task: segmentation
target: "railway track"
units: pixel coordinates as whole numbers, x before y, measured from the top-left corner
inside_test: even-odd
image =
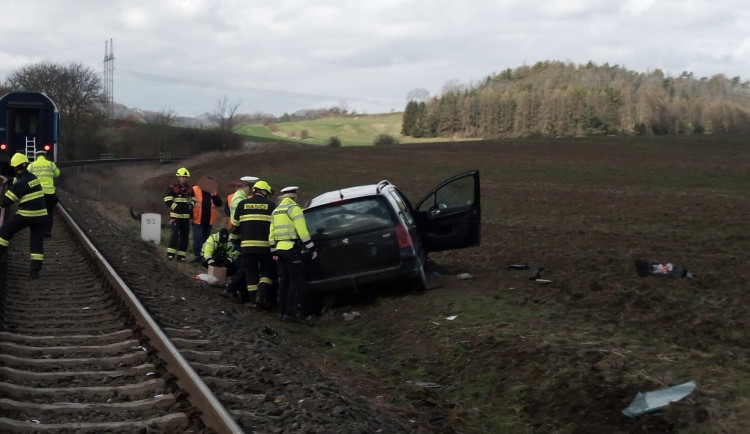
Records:
[[[28,274],[28,231],[23,231],[15,236],[5,262],[0,263],[0,409],[0,432],[243,432],[180,353],[190,353],[197,369],[214,372],[222,368],[215,365],[199,334],[189,330],[170,330],[173,341],[160,329],[123,282],[64,210],[59,207],[52,239],[45,239],[45,262],[39,279],[31,280]]]

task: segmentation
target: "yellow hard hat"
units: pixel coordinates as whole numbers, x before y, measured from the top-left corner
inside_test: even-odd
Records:
[[[10,164],[13,167],[17,167],[24,163],[29,164],[29,161],[26,155],[21,153],[15,153],[11,159]]]
[[[190,173],[187,169],[183,167],[184,168],[179,168],[176,173],[176,176],[179,176],[190,177]]]
[[[256,182],[253,186],[254,189],[265,190],[269,192],[270,193],[272,193],[272,190],[271,186],[266,182],[261,180]]]

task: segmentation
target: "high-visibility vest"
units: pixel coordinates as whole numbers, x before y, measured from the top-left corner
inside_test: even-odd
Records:
[[[52,161],[47,160],[44,156],[40,156],[28,166],[28,170],[36,176],[40,180],[44,194],[55,194],[54,178],[58,177],[60,175],[60,171],[56,164]]]
[[[287,197],[282,200],[272,214],[271,226],[269,232],[269,242],[272,251],[279,250],[289,250],[293,248],[298,239],[306,249],[310,250],[314,248],[314,244],[309,233],[302,210],[296,202],[292,199]]]
[[[193,223],[197,224],[201,224],[202,216],[202,203],[204,199],[204,193],[199,186],[193,186],[195,197],[195,203],[193,209]],[[209,224],[214,225],[218,216],[218,208],[211,203],[210,214],[210,219]]]

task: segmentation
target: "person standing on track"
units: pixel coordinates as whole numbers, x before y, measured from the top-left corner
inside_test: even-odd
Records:
[[[253,185],[253,195],[238,203],[232,217],[233,233],[239,234],[242,255],[241,262],[245,274],[246,292],[240,289],[241,301],[250,303],[264,308],[270,305],[270,294],[273,288],[273,280],[276,275],[269,245],[269,229],[271,222],[271,215],[276,205],[269,197],[272,193],[272,188],[267,182],[260,180]]]
[[[303,256],[309,254],[313,261],[317,256],[317,250],[310,236],[302,210],[296,202],[298,186],[291,186],[282,188],[280,197],[281,201],[272,214],[272,221],[269,233],[269,242],[273,257],[276,259],[276,263],[279,281],[278,298],[280,309],[280,318],[285,321],[297,323],[301,322],[297,315],[297,308],[301,295],[304,302],[305,279],[303,272]],[[311,307],[302,302],[302,312],[304,316],[313,313],[308,311]]]
[[[54,209],[58,202],[54,179],[60,176],[60,171],[55,162],[46,159],[47,152],[43,150],[38,150],[35,152],[36,160],[28,165],[28,170],[36,176],[40,180],[44,194],[48,217],[48,221],[44,236],[51,237],[51,232],[53,224],[53,215]]]
[[[187,184],[190,174],[186,168],[179,168],[176,173],[178,182],[168,187],[164,199],[165,204],[170,208],[170,223],[171,233],[167,253],[167,260],[176,260],[182,262],[186,261],[187,252],[190,230],[190,226],[195,199],[193,188]]]
[[[44,258],[43,249],[43,240],[48,221],[47,210],[41,181],[32,173],[28,171],[29,161],[25,154],[17,153],[11,158],[10,165],[14,170],[16,175],[13,183],[6,192],[4,196],[0,197],[0,208],[6,208],[13,203],[18,204],[18,210],[14,215],[4,222],[0,229],[0,260],[6,256],[11,238],[18,232],[28,227],[30,231],[30,278],[38,278]],[[7,183],[8,179],[0,176],[1,183]]]

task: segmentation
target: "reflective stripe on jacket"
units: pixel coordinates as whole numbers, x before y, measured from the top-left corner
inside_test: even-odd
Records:
[[[56,164],[54,162],[47,160],[43,155],[36,158],[37,159],[28,166],[28,170],[31,172],[40,180],[44,194],[55,194],[56,190],[54,184],[54,178],[59,177],[60,171]]]
[[[309,234],[303,212],[297,203],[292,199],[288,197],[282,200],[273,213],[269,237],[269,241],[272,251],[279,250],[289,250],[294,247],[295,241],[299,240],[304,244],[306,249],[310,250],[314,248],[314,244]]]
[[[255,194],[237,204],[232,220],[233,226],[239,226],[239,237],[241,241],[241,250],[243,254],[248,253],[260,253],[269,251],[269,229],[271,222],[271,215],[275,207],[275,203],[260,194]],[[233,227],[233,232],[238,232]]]
[[[0,197],[0,208],[4,208],[9,206],[13,203],[18,204],[18,210],[16,214],[20,216],[42,220],[47,220],[47,210],[40,179],[26,169],[16,177],[13,183],[6,192],[4,196]]]
[[[221,235],[218,233],[213,233],[203,245],[201,250],[202,256],[206,261],[211,259],[218,260],[224,258],[235,260],[239,257],[240,252],[234,249],[234,247],[231,242],[221,243],[219,239]]]
[[[170,208],[170,218],[188,219],[192,219],[192,210],[195,200],[193,193],[193,188],[187,185],[180,185],[179,183],[171,186],[166,191],[164,199],[165,204]]]

